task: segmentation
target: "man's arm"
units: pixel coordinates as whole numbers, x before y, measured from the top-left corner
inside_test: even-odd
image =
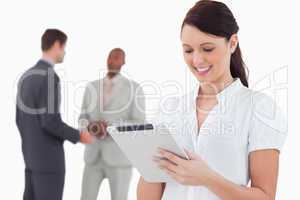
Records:
[[[88,84],[85,89],[84,93],[83,98],[81,109],[81,113],[80,113],[78,121],[78,125],[80,130],[88,130],[88,126],[90,122],[89,109],[89,103],[91,103],[90,101],[91,89],[91,85]]]
[[[142,87],[141,87],[138,85],[133,95],[134,95],[132,106],[131,115],[131,120],[136,121],[144,122],[145,120],[145,98],[144,93]]]
[[[39,102],[41,107],[46,108],[46,112],[40,114],[41,123],[41,127],[48,133],[62,140],[68,140],[73,143],[77,143],[80,139],[79,131],[69,126],[62,121],[59,107],[60,103],[60,99],[59,97],[60,93],[59,80],[57,76],[53,73],[49,72],[48,76],[44,79],[40,89],[40,98]]]

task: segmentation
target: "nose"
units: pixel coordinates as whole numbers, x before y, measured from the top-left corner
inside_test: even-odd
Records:
[[[203,66],[205,62],[203,57],[204,56],[200,54],[202,53],[196,53],[195,55],[194,53],[193,59],[193,63],[194,67],[198,67]]]

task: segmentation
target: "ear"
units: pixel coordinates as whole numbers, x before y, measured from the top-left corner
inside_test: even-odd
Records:
[[[58,40],[56,41],[55,41],[53,45],[54,49],[61,49],[65,47],[66,46],[66,42],[65,44],[61,44]]]
[[[109,67],[110,66],[112,62],[111,63],[111,58],[109,56],[107,59],[107,67]]]
[[[231,53],[233,54],[235,51],[238,45],[238,41],[239,42],[237,34],[233,34],[230,39],[229,41],[230,49]]]
[[[59,41],[55,41],[53,45],[54,50],[55,49],[59,49],[61,45],[60,45]]]

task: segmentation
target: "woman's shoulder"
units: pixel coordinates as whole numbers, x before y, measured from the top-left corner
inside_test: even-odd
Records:
[[[241,104],[243,104],[250,108],[258,109],[263,110],[270,106],[271,105],[276,105],[276,103],[273,97],[270,95],[262,91],[258,91],[244,86],[235,94],[234,98]]]
[[[252,107],[254,111],[264,111],[262,112],[269,111],[267,110],[275,107],[278,107],[275,97],[272,96],[272,94],[269,94],[262,91],[259,91],[248,88],[247,88],[243,90],[245,91],[244,92],[241,96],[243,101],[243,98],[247,98],[251,104],[250,106]]]
[[[252,90],[251,100],[252,114],[253,118],[258,120],[263,123],[280,131],[281,132],[286,132],[287,122],[287,117],[285,112],[284,107],[282,107],[278,100],[279,98],[274,95],[270,94],[260,91],[256,91]]]

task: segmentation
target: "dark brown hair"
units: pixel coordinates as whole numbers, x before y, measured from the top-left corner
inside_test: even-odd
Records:
[[[210,34],[226,38],[227,41],[229,41],[232,35],[237,33],[239,31],[239,27],[230,9],[223,3],[215,1],[209,0],[201,0],[196,3],[188,12],[183,22],[182,27],[187,24],[193,26],[197,28],[201,31]],[[239,45],[239,43],[234,53],[231,55],[230,68],[231,74],[233,78],[239,77],[241,81],[244,86],[248,87],[248,70],[244,63]]]
[[[57,40],[60,44],[60,45],[64,45],[66,43],[67,39],[67,35],[63,32],[57,29],[47,29],[42,36],[41,41],[41,47],[42,51],[46,51],[50,49],[54,44]]]

